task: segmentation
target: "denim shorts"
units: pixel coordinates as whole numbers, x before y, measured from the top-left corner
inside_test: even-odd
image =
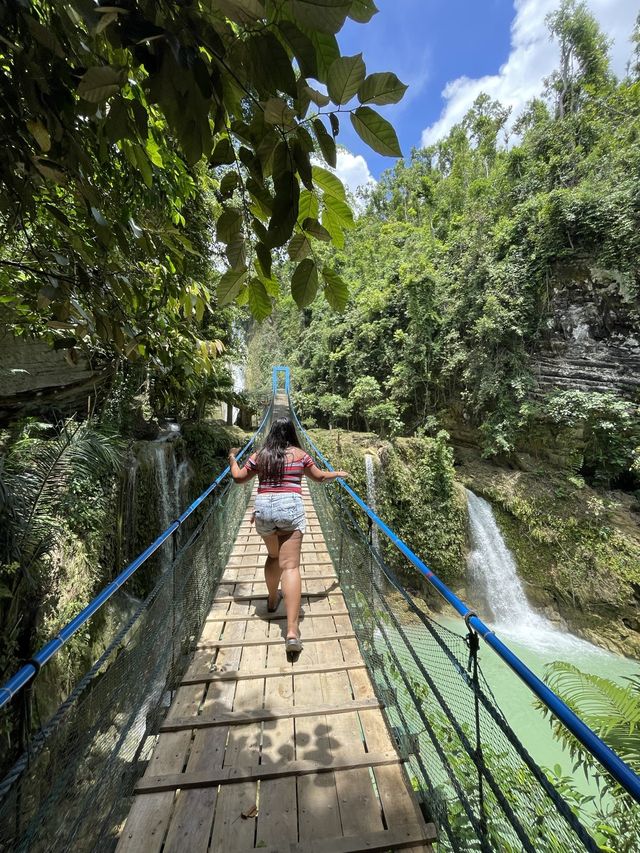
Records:
[[[289,493],[274,493],[258,494],[255,503],[255,524],[257,533],[263,537],[278,532],[288,533],[298,530],[304,534],[306,527],[306,521],[304,507],[301,495],[289,491]]]

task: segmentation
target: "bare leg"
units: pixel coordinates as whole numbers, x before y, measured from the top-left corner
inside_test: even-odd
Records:
[[[301,597],[300,558],[300,554],[303,534],[297,530],[280,537],[279,566],[282,573],[281,578],[281,584],[285,599],[287,618],[287,637],[299,638],[299,629],[298,625]]]
[[[265,563],[264,570],[265,580],[269,594],[268,603],[268,607],[272,608],[276,606],[278,598],[278,589],[280,582],[281,570],[279,562],[279,557],[280,541],[277,533],[263,537],[268,553]]]

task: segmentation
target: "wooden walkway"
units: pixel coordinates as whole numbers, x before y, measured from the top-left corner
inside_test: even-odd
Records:
[[[137,784],[134,802],[118,843],[117,853],[190,853],[251,851],[258,848],[269,853],[342,853],[397,850],[430,851],[434,825],[425,824],[404,773],[365,668],[313,505],[305,488],[307,531],[303,541],[302,568],[303,587],[301,631],[305,648],[297,661],[288,664],[284,648],[284,605],[273,615],[266,613],[266,592],[262,569],[267,551],[251,524],[248,509],[193,660],[172,703],[146,771]]]

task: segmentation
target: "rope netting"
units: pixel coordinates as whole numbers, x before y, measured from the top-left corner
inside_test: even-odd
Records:
[[[0,785],[0,851],[104,851],[116,848],[117,835],[130,807],[133,787],[151,753],[156,733],[193,651],[227,561],[249,499],[250,487],[233,486],[227,479],[199,511],[201,518],[191,517],[181,530],[181,546],[153,589],[47,725],[31,741],[30,746]],[[130,598],[126,603],[121,612],[131,612]],[[161,547],[172,549],[175,538]],[[117,596],[125,596],[123,589],[113,597],[118,608]]]
[[[440,829],[438,850],[475,851],[570,853],[579,850],[598,851],[597,844],[560,793],[528,753],[501,712],[477,661],[478,636],[471,630],[465,637],[439,624],[426,613],[421,602],[404,589],[376,549],[339,488],[311,486],[312,496],[367,667],[401,752],[407,758],[406,769],[427,817]]]

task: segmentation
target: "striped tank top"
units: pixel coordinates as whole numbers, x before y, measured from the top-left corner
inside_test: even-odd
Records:
[[[300,459],[287,461],[285,464],[283,478],[280,483],[276,483],[260,480],[258,488],[258,494],[275,493],[275,494],[286,493],[292,493],[301,494],[301,482],[304,469],[310,467],[315,463],[309,455],[305,453]],[[246,463],[246,468],[255,473],[258,469],[254,456],[250,456]]]

